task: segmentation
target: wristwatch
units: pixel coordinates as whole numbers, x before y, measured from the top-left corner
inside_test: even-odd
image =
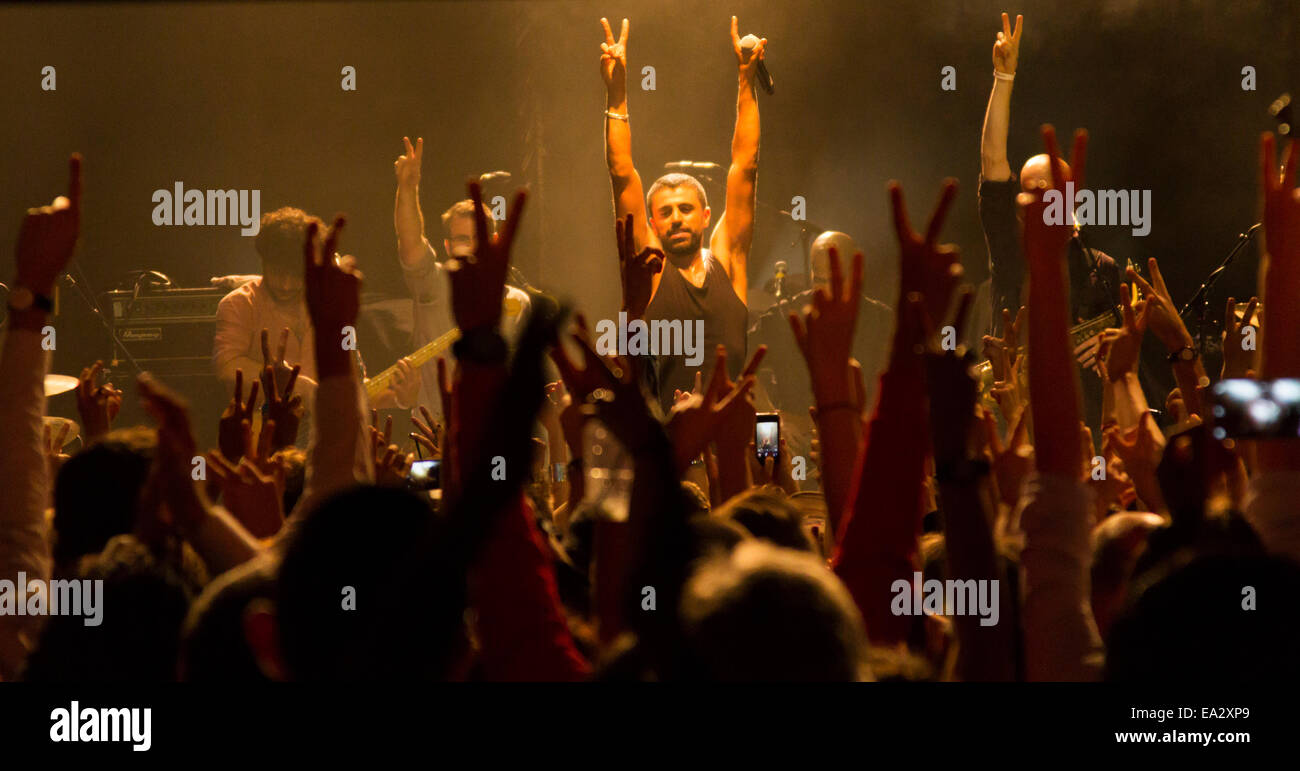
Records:
[[[1189,345],[1185,345],[1168,355],[1167,359],[1169,363],[1174,364],[1181,362],[1190,362],[1195,360],[1200,355],[1195,347]]]
[[[53,311],[53,302],[51,298],[23,286],[15,286],[10,293],[8,301],[9,308],[15,311],[25,311],[34,307],[48,313]]]
[[[452,346],[453,353],[457,360],[486,365],[502,365],[507,359],[507,345],[496,327],[484,326],[465,332]]]

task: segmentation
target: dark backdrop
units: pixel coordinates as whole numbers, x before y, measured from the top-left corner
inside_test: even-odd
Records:
[[[739,14],[742,29],[766,36],[778,93],[761,99],[763,135],[759,196],[774,207],[788,209],[792,195],[806,196],[809,220],[854,234],[868,256],[869,292],[892,302],[896,277],[885,182],[901,179],[916,219],[928,211],[943,176],[958,176],[963,186],[945,235],[962,246],[972,279],[988,275],[975,204],[980,126],[991,81],[990,51],[1002,10],[1027,14],[1013,109],[1010,154],[1014,166],[1039,149],[1036,126],[1048,120],[1064,132],[1082,124],[1091,130],[1089,187],[1153,190],[1152,234],[1137,240],[1124,228],[1099,229],[1093,243],[1120,258],[1160,257],[1176,299],[1182,301],[1257,215],[1257,133],[1272,126],[1264,110],[1275,95],[1300,84],[1300,4],[1287,2],[1041,0],[1028,9],[985,0],[957,2],[640,1],[628,2],[52,4],[0,6],[0,29],[5,30],[0,82],[9,112],[0,129],[0,231],[13,237],[23,208],[62,191],[67,153],[75,148],[86,155],[84,243],[78,259],[98,290],[132,268],[156,268],[191,287],[216,274],[259,270],[252,243],[234,228],[155,227],[151,192],[181,179],[190,188],[261,188],[263,212],[290,203],[324,216],[343,210],[351,217],[342,245],[361,259],[369,290],[401,296],[392,229],[393,163],[403,134],[426,137],[422,198],[432,236],[438,213],[462,194],[465,175],[508,169],[534,192],[517,262],[536,283],[573,297],[598,317],[618,308],[610,200],[602,148],[603,89],[598,72],[599,16],[632,18],[629,79],[635,159],[648,185],[667,161],[688,158],[726,162],[734,114],[734,60],[728,40],[729,15]],[[798,264],[797,229],[766,210],[759,217],[751,275],[756,286],[770,276],[775,258]],[[1220,296],[1250,294],[1257,257],[1253,249],[1221,284]],[[74,373],[87,357],[64,328],[54,369]],[[657,67],[657,91],[641,92],[639,72],[646,63]],[[57,66],[57,92],[40,90],[40,69]],[[357,67],[357,92],[339,89],[342,66]],[[940,69],[957,67],[957,91],[940,90]],[[1257,91],[1241,90],[1242,66],[1257,68]]]

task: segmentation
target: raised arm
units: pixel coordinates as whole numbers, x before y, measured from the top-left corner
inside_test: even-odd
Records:
[[[1003,12],[1002,20],[1003,31],[998,33],[993,50],[993,60],[995,77],[986,112],[981,139],[981,175],[984,180],[1003,181],[1012,178],[1007,156],[1007,140],[1010,117],[1010,104],[1014,77],[1018,62],[1018,52],[1022,30],[1022,16],[1017,15],[1014,33],[1011,28],[1008,15]]]
[[[1044,193],[1022,193],[1020,199],[1024,214],[1024,249],[1029,265],[1030,302],[1028,306],[1029,386],[1032,397],[1030,404],[1035,431],[1038,472],[1075,478],[1081,469],[1082,458],[1078,435],[1080,390],[1068,335],[1069,317],[1064,254],[1071,232],[1071,225],[1045,225],[1043,197],[1053,192],[1063,197],[1066,181],[1073,180],[1078,187],[1082,186],[1086,133],[1076,136],[1069,174],[1061,167],[1054,129],[1045,125],[1042,134],[1048,147],[1054,188]],[[1053,398],[1040,398],[1051,393]]]
[[[1280,172],[1275,160],[1273,135],[1268,134],[1261,140],[1262,176],[1264,195],[1265,252],[1260,267],[1260,283],[1263,288],[1262,302],[1268,314],[1261,328],[1260,351],[1260,377],[1264,379],[1300,377],[1300,347],[1294,343],[1300,328],[1300,196],[1295,185],[1297,161],[1300,156],[1299,143],[1292,139]],[[1300,471],[1300,442],[1264,442],[1259,447],[1259,465],[1265,471]]]
[[[1300,288],[1300,192],[1296,188],[1296,170],[1300,155],[1300,144],[1292,139],[1280,172],[1275,157],[1275,141],[1271,132],[1261,138],[1261,179],[1264,201],[1265,248],[1260,267],[1261,300],[1268,311],[1261,328],[1259,375],[1263,379],[1300,377],[1300,347],[1294,343],[1300,328]],[[1296,516],[1295,500],[1300,490],[1300,443],[1294,440],[1258,442],[1258,472],[1250,480],[1251,489],[1244,514],[1269,550],[1300,560],[1300,517]]]
[[[373,471],[368,441],[361,444],[368,462],[356,462],[362,417],[362,396],[349,351],[342,346],[344,328],[355,325],[360,303],[361,274],[331,259],[345,221],[341,214],[327,231],[320,233],[316,223],[309,225],[304,245],[304,277],[306,301],[313,328],[319,384],[313,416],[315,431],[308,452],[305,487],[294,512],[307,511],[321,498],[359,481],[369,481]]]
[[[423,139],[418,137],[414,148],[408,137],[403,137],[406,152],[394,162],[397,186],[394,215],[394,221],[398,244],[399,258],[403,266],[409,269],[417,267],[429,246],[425,236],[424,220],[419,201],[419,187],[423,147]]]
[[[1052,175],[1052,188],[1019,195],[1024,217],[1024,247],[1030,273],[1028,362],[1037,474],[1025,483],[1019,512],[1026,543],[1020,557],[1024,575],[1022,621],[1024,627],[1026,674],[1030,680],[1088,680],[1099,676],[1101,646],[1088,601],[1092,493],[1080,479],[1084,455],[1079,437],[1080,413],[1077,374],[1068,335],[1068,309],[1064,257],[1072,226],[1045,224],[1046,194],[1062,195],[1068,180],[1083,188],[1086,132],[1076,134],[1069,173],[1060,163],[1054,129],[1042,127]]]
[[[917,315],[907,311],[916,295],[923,297],[926,316],[939,322],[948,318],[948,309],[963,274],[958,248],[938,243],[939,234],[956,192],[956,180],[947,180],[924,234],[912,230],[899,185],[892,182],[889,188],[899,249],[900,283],[896,325],[889,365],[880,382],[875,409],[869,423],[855,481],[847,503],[851,510],[839,529],[834,568],[852,594],[863,615],[872,644],[893,644],[907,640],[911,620],[890,612],[893,582],[911,577],[924,510],[922,506],[928,438],[925,374],[913,347],[920,338]],[[825,408],[819,405],[819,419]]]
[[[815,414],[821,453],[822,487],[826,502],[830,532],[837,535],[850,501],[850,490],[858,459],[862,432],[862,413],[864,408],[855,398],[849,360],[860,304],[863,259],[860,252],[854,255],[850,274],[846,282],[838,250],[832,246],[829,253],[830,287],[814,290],[811,304],[803,315],[794,311],[788,315],[792,333],[808,367],[816,407]]]
[[[48,322],[47,311],[34,303],[19,309],[16,294],[21,289],[47,298],[73,254],[79,234],[81,187],[81,157],[75,154],[69,159],[69,195],[57,197],[51,205],[29,209],[22,223],[16,247],[16,278],[10,300],[10,324],[0,354],[0,459],[0,481],[6,493],[0,497],[0,576],[15,577],[23,570],[31,578],[48,579],[52,566],[44,514],[50,483],[41,445],[45,401],[42,388],[49,357],[42,347],[42,330]],[[14,679],[27,656],[26,641],[34,633],[37,617],[0,614],[0,680]]]
[[[727,176],[726,209],[711,237],[710,247],[728,269],[734,291],[744,303],[747,299],[747,262],[752,243],[756,198],[756,181],[760,140],[760,120],[755,88],[755,80],[758,67],[765,55],[766,38],[749,50],[743,49],[738,33],[738,20],[734,15],[731,20],[731,38],[738,65],[737,114],[731,150],[731,161]]]
[[[638,215],[642,223],[634,235],[637,252],[648,246],[660,249],[661,245],[645,220],[646,209],[642,181],[633,164],[626,81],[627,49],[629,22],[624,18],[620,35],[616,41],[607,19],[601,20],[606,42],[601,44],[601,74],[606,86],[607,98],[605,125],[606,160],[610,175],[616,219],[621,220],[630,215]]]
[[[1145,301],[1150,330],[1158,337],[1173,360],[1172,366],[1176,381],[1184,398],[1188,414],[1205,417],[1199,396],[1200,389],[1210,383],[1193,339],[1179,315],[1155,258],[1147,260],[1151,281],[1147,281],[1130,266],[1127,270],[1127,278],[1140,286]]]
[[[929,410],[929,426],[945,534],[948,576],[961,580],[984,580],[997,589],[1008,608],[1012,599],[995,546],[992,528],[997,510],[993,491],[976,437],[975,412],[979,389],[971,371],[975,359],[966,350],[942,350],[929,320],[924,317],[923,299],[911,299],[913,314],[920,315]],[[953,616],[959,641],[958,674],[963,681],[1006,681],[1015,679],[1014,625],[996,618],[982,619],[968,613]],[[961,295],[953,326],[960,340],[973,295],[967,288]]]

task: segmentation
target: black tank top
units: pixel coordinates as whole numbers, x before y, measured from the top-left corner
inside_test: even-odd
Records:
[[[744,367],[746,354],[747,309],[732,287],[730,278],[721,263],[705,249],[703,253],[707,264],[706,277],[702,287],[696,287],[671,264],[666,265],[663,278],[646,311],[645,320],[683,321],[683,327],[691,323],[692,347],[698,345],[696,320],[703,320],[703,345],[699,348],[702,358],[698,364],[687,363],[688,356],[661,353],[655,358],[659,401],[666,413],[671,408],[675,389],[685,391],[693,389],[695,372],[702,371],[706,382],[711,373],[716,345],[723,344],[727,350],[728,375],[734,380]]]

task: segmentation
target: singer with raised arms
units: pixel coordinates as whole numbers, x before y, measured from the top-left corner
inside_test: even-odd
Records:
[[[730,36],[738,67],[737,113],[726,185],[725,209],[705,246],[702,239],[712,220],[703,184],[686,173],[670,173],[654,181],[647,195],[632,160],[626,77],[629,22],[625,18],[617,40],[606,18],[601,19],[606,41],[601,46],[601,73],[606,86],[605,145],[617,221],[633,215],[636,253],[648,249],[661,249],[666,258],[665,269],[652,276],[649,303],[643,308],[627,309],[631,318],[682,322],[682,328],[693,327],[695,319],[703,320],[704,352],[725,346],[730,377],[735,378],[746,359],[748,264],[755,213],[760,124],[755,87],[765,53],[766,39],[739,38],[737,18],[732,16]],[[660,352],[655,362],[656,395],[666,411],[671,405],[675,390],[691,391],[697,368],[687,365],[681,351]]]

